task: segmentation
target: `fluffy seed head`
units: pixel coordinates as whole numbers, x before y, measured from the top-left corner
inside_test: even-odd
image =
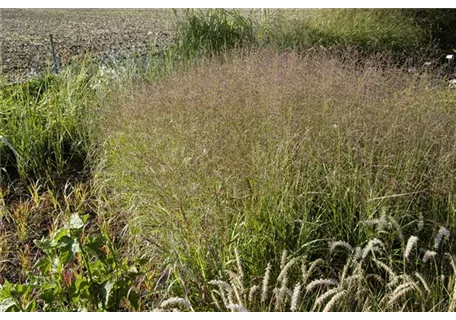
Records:
[[[411,236],[408,240],[406,247],[406,248],[404,256],[407,261],[409,260],[410,256],[411,253],[413,249],[416,245],[418,241],[418,237],[414,236]]]
[[[348,291],[344,290],[334,295],[331,299],[327,304],[324,309],[323,312],[328,312],[332,310],[335,304],[345,296],[347,292]]]
[[[439,246],[441,242],[442,238],[446,238],[448,240],[450,236],[450,234],[449,230],[442,226],[439,230],[434,240],[434,249],[438,249]]]
[[[161,303],[160,308],[165,308],[170,305],[177,305],[182,306],[186,308],[191,310],[192,308],[192,307],[189,301],[185,299],[178,297],[173,297],[166,300]]]
[[[230,304],[225,307],[233,312],[248,312],[248,310],[244,307],[242,305],[236,304]]]
[[[296,284],[292,295],[291,306],[290,310],[293,312],[295,312],[296,311],[299,299],[302,285],[299,283],[297,284]]]
[[[335,241],[330,243],[330,251],[332,254],[334,250],[339,247],[343,248],[351,252],[353,251],[353,247],[351,245],[344,241]]]
[[[335,294],[339,292],[340,290],[341,289],[337,287],[337,288],[330,289],[328,290],[323,294],[319,296],[316,300],[314,305],[314,309],[320,305],[330,297]]]
[[[437,254],[437,252],[431,250],[427,250],[424,255],[422,260],[423,262],[427,262],[428,260],[432,258],[433,260]]]
[[[323,285],[334,286],[338,286],[338,281],[334,279],[318,279],[309,283],[306,287],[306,291],[312,291],[315,287]]]
[[[268,263],[264,277],[263,281],[262,288],[261,302],[265,302],[267,298],[268,288],[269,281],[270,275],[271,265],[272,264]]]

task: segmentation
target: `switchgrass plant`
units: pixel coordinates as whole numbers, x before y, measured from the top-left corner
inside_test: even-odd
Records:
[[[7,174],[12,174],[14,178],[31,179],[62,175],[65,171],[80,170],[91,142],[90,133],[91,123],[93,114],[91,110],[93,99],[92,92],[88,87],[88,70],[85,65],[77,68],[70,68],[58,75],[47,74],[40,78],[30,80],[22,84],[9,85],[1,87],[0,126],[0,134],[2,138],[0,145],[0,165]]]
[[[191,58],[197,55],[217,55],[234,48],[238,48],[254,44],[256,40],[253,22],[251,18],[247,14],[235,9],[188,9],[183,11],[175,11],[178,18],[176,42],[180,52],[184,57]]]
[[[266,50],[252,53],[243,52],[206,62],[196,67],[174,73],[162,81],[139,87],[121,99],[105,116],[104,129],[109,138],[106,149],[106,181],[118,198],[110,198],[121,206],[132,245],[161,265],[164,276],[160,286],[166,295],[183,297],[203,309],[212,307],[207,295],[210,281],[225,276],[220,272],[233,263],[231,255],[235,246],[242,253],[245,276],[262,274],[268,261],[277,266],[284,249],[296,256],[307,255],[312,261],[327,254],[329,240],[368,244],[374,254],[379,248],[377,242],[369,242],[380,232],[386,256],[401,265],[415,257],[416,243],[408,239],[415,235],[421,244],[434,237],[434,225],[454,226],[454,185],[452,177],[456,168],[452,155],[454,151],[454,94],[443,84],[435,83],[426,73],[415,75],[381,61],[366,61],[360,65],[358,60],[324,55],[299,55]],[[333,260],[333,267],[345,265],[343,260]],[[403,248],[409,248],[407,254],[397,257]],[[417,233],[416,225],[424,225]]]
[[[74,59],[57,75],[47,72],[40,76],[18,84],[3,84],[0,91],[2,104],[0,106],[0,182],[6,184],[17,179],[26,180],[46,179],[51,180],[66,179],[70,175],[80,175],[89,154],[97,143],[97,121],[100,110],[106,106],[105,102],[110,94],[133,87],[139,81],[150,81],[160,78],[178,64],[176,52],[170,49],[159,55],[152,53],[147,57],[131,57],[120,59],[112,59],[101,62],[88,55]]]

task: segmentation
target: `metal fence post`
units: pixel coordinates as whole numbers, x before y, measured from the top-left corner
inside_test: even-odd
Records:
[[[59,68],[58,59],[55,52],[55,48],[53,39],[53,35],[51,33],[50,35],[51,50],[53,61],[53,69],[55,74],[58,74],[59,72]]]

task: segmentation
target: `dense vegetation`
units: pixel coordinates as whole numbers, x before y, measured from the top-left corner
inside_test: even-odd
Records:
[[[55,76],[51,73],[19,85],[2,85],[0,116],[0,311],[144,310],[275,311],[454,311],[456,307],[456,260],[454,242],[456,226],[455,91],[448,87],[448,65],[439,65],[439,54],[448,51],[454,11],[362,10],[325,10],[244,12],[220,10],[178,12],[178,32],[173,43],[162,52],[105,64],[84,56]]]

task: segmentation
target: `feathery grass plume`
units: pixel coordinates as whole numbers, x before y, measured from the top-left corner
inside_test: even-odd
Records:
[[[365,225],[370,226],[374,226],[378,225],[382,223],[381,219],[371,219],[367,220],[364,220],[359,223]]]
[[[339,287],[341,288],[344,287],[347,273],[348,273],[348,270],[351,264],[351,262],[352,261],[348,260],[347,261],[345,264],[340,277],[340,283]]]
[[[382,231],[387,230],[391,228],[391,226],[388,221],[388,216],[385,208],[383,208],[379,219],[378,226],[379,230]]]
[[[307,281],[310,277],[315,269],[319,264],[324,264],[324,260],[320,258],[314,261],[313,261],[308,270],[304,270],[306,269],[305,265],[305,261],[304,261],[302,266],[303,278],[303,285],[307,283]]]
[[[413,282],[413,280],[409,275],[405,274],[400,274],[402,275],[398,275],[395,277],[393,277],[387,285],[388,288],[390,289],[397,285],[401,280],[405,283],[409,282]]]
[[[379,274],[371,273],[369,275],[368,273],[365,277],[366,280],[373,279],[374,279],[379,283],[383,285],[383,284],[385,281]]]
[[[363,250],[362,257],[363,261],[365,259],[370,252],[376,251],[380,251],[379,248],[384,249],[385,247],[384,243],[380,240],[376,238],[375,238],[371,240],[370,240]]]
[[[381,215],[379,219],[365,220],[361,222],[362,224],[366,225],[377,226],[378,231],[384,231],[389,230],[393,228],[396,229],[398,235],[401,241],[404,239],[402,231],[400,226],[396,219],[390,215],[386,215],[386,210],[382,210],[382,211]]]
[[[418,224],[417,223],[418,229],[418,231],[421,231],[424,227],[424,217],[422,212],[420,212],[418,213],[419,217]]]
[[[432,258],[432,259],[436,259],[435,258],[437,254],[437,252],[431,250],[427,250],[424,255],[422,259],[423,262],[426,262]]]
[[[279,290],[276,290],[275,293],[276,300],[275,303],[275,310],[277,310],[278,311],[280,307],[285,300],[285,297],[288,290],[287,285],[288,284],[284,281],[281,286],[280,288],[275,288]]]
[[[340,287],[338,287],[336,288],[330,289],[328,290],[324,293],[319,296],[316,300],[313,307],[314,310],[324,302],[330,297],[335,294],[341,291]]]
[[[174,305],[182,306],[190,310],[194,310],[193,309],[189,301],[185,299],[178,297],[173,297],[164,301],[160,304],[160,308],[166,308],[167,306]]]
[[[242,303],[242,300],[241,295],[239,291],[240,288],[241,292],[245,292],[244,291],[239,275],[233,272],[229,271],[228,271],[230,279],[231,288],[232,288],[238,302],[238,303]]]
[[[293,291],[288,288],[285,283],[276,291],[276,304],[275,306],[276,310],[279,310],[280,306],[285,302],[293,298]]]
[[[232,291],[232,289],[231,285],[224,281],[220,280],[212,280],[207,283],[218,286],[220,289],[224,289],[228,292]]]
[[[427,283],[424,278],[419,272],[415,272],[415,276],[419,279],[423,286],[427,293],[428,292],[429,294],[430,290],[430,289]]]
[[[286,280],[289,269],[296,263],[297,259],[298,258],[294,258],[292,259],[282,267],[282,269],[277,279],[278,281],[282,281],[282,282]]]
[[[384,263],[378,260],[379,259],[374,259],[374,262],[379,266],[385,270],[389,275],[390,279],[396,278],[397,276],[397,275],[393,270],[393,269],[388,266]]]
[[[287,250],[283,250],[281,258],[280,268],[283,269],[285,267],[287,258],[288,257],[288,253]]]
[[[355,292],[354,296],[355,300],[358,304],[366,299],[367,296],[368,298],[369,292],[370,294],[369,290],[365,289],[364,287],[358,286],[357,290]]]
[[[410,255],[413,249],[417,244],[418,240],[418,237],[414,236],[412,236],[408,239],[407,243],[404,256],[405,260],[409,261]]]
[[[272,264],[268,263],[263,280],[262,289],[261,302],[263,303],[266,301],[268,292],[268,286],[270,278],[271,266],[271,265]]]
[[[333,252],[336,248],[341,247],[347,249],[349,252],[353,252],[353,247],[348,243],[344,241],[334,241],[330,243],[330,253],[334,253]]]
[[[244,279],[244,274],[241,262],[241,259],[237,248],[234,249],[236,260],[238,272],[240,279]]]
[[[311,282],[306,286],[306,291],[312,291],[315,287],[323,285],[334,286],[338,286],[339,284],[337,280],[333,279],[326,279],[320,278],[322,279],[318,279]]]
[[[295,286],[293,292],[291,301],[291,305],[290,309],[293,313],[294,312],[297,310],[297,307],[301,291],[301,287],[302,287],[301,283],[298,282]]]
[[[416,284],[413,282],[407,282],[397,287],[391,295],[389,301],[388,300],[388,305],[393,305],[396,301],[410,292],[416,289]]]
[[[360,261],[362,258],[363,253],[363,249],[360,247],[356,247],[353,253],[353,260],[352,258],[353,262],[355,262]]]
[[[219,287],[220,291],[219,292],[221,296],[223,302],[225,306],[229,304],[231,299],[232,291],[233,291],[230,285],[224,281],[220,280],[212,280],[208,283]],[[229,295],[227,299],[227,297],[225,293],[225,291],[227,291]]]
[[[294,265],[297,260],[296,256],[295,258],[291,259],[282,269],[277,279],[278,283],[279,281],[281,282],[281,286],[277,296],[276,297],[276,309],[278,309],[284,300],[286,294],[288,289],[287,284],[288,286],[288,270],[292,267],[290,266]]]
[[[347,293],[347,291],[345,290],[342,291],[334,295],[331,299],[327,304],[324,309],[323,312],[328,312],[332,310],[337,302],[343,298]]]
[[[442,238],[446,238],[448,240],[450,236],[450,233],[448,229],[442,226],[441,226],[435,238],[434,239],[434,249],[438,249],[439,246],[441,242]]]
[[[304,285],[308,276],[308,271],[306,261],[307,263],[307,259],[306,258],[302,260],[301,265],[301,271],[303,282],[304,280],[303,285]]]
[[[276,302],[275,303],[275,309],[277,310],[279,302],[277,301],[279,300],[280,288],[276,287],[272,290],[272,298],[274,298]]]
[[[258,285],[254,285],[254,287],[253,285],[249,291],[248,299],[250,303],[251,302],[253,301],[253,298],[256,292],[258,291],[259,287]]]
[[[248,312],[248,310],[244,307],[242,305],[236,304],[229,304],[225,306],[227,307],[226,308],[233,312]]]
[[[345,278],[344,282],[344,286],[346,282],[347,283],[346,287],[349,288],[358,287],[360,286],[360,282],[363,278],[362,275],[358,274],[353,274]]]
[[[403,284],[405,284],[410,283],[417,292],[421,295],[423,294],[423,293],[417,283],[408,275],[407,274],[407,279],[408,279],[410,280]],[[395,290],[396,292],[396,289],[400,287],[399,285]],[[394,291],[393,292],[394,294]]]

